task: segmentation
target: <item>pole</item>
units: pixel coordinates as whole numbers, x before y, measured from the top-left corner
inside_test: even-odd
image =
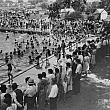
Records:
[[[109,58],[110,56],[110,42],[109,37],[110,35],[107,35],[107,49],[106,58]]]

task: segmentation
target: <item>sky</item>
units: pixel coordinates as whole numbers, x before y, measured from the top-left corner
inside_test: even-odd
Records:
[[[100,2],[102,0],[87,0],[87,2],[91,2],[98,1]]]
[[[29,0],[24,0],[22,1],[27,2]],[[18,0],[10,0],[14,2]],[[5,1],[7,0],[3,0]]]
[[[99,1],[101,0],[87,0],[87,2]],[[27,2],[29,0],[24,0],[22,1]],[[10,0],[14,2],[18,0]],[[50,1],[57,1],[55,0],[47,0]],[[5,1],[6,0],[4,0],[4,1]]]

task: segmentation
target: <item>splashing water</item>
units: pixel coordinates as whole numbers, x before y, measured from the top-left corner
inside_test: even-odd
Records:
[[[104,85],[105,86],[110,86],[110,80],[108,79],[103,79],[100,77],[99,77],[96,75],[92,73],[90,75],[89,73],[87,77],[90,79],[90,82],[99,83]]]

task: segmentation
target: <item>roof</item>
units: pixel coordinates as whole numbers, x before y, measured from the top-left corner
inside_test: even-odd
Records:
[[[105,21],[110,21],[110,16],[109,14],[106,19],[103,20]]]
[[[90,3],[95,2],[101,2],[101,0],[88,0],[85,2],[92,2]]]
[[[108,13],[103,9],[97,9],[94,13],[94,14],[98,14],[104,12]]]
[[[61,12],[74,12],[76,11],[72,8],[68,8],[64,9],[61,9]]]
[[[48,5],[49,4],[51,4],[57,1],[55,0],[47,0]]]

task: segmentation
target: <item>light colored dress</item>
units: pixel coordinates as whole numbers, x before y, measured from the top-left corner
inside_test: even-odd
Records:
[[[66,75],[67,79],[67,92],[72,90],[72,70],[73,69],[69,68],[68,67]]]
[[[63,82],[64,93],[68,92],[67,91],[67,82]]]
[[[63,82],[66,74],[66,64],[64,64],[66,63],[62,64],[62,69],[61,78]]]
[[[94,65],[96,64],[95,56],[96,52],[96,49],[94,49],[92,53],[91,60],[91,64]]]
[[[83,67],[83,71],[87,72],[88,70],[89,72],[90,66],[89,68],[90,64],[90,57],[89,56],[85,56],[84,58]]]
[[[67,60],[64,58],[63,58],[59,60],[59,64],[62,68],[61,78],[63,82],[66,74],[66,64]]]

